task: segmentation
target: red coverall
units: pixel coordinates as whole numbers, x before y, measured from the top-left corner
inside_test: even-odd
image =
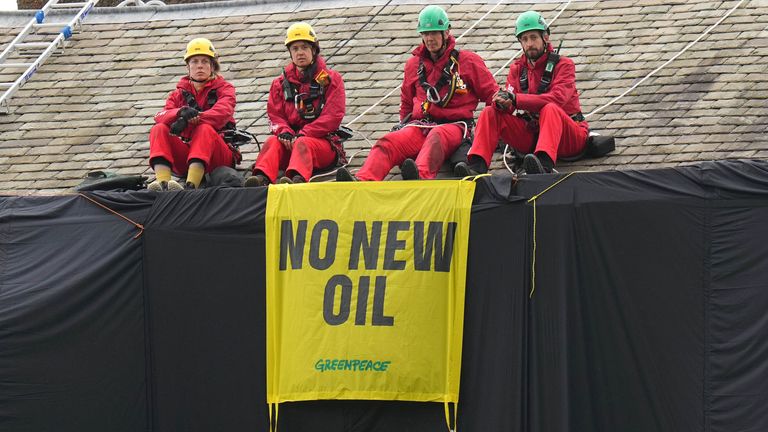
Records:
[[[315,59],[316,68],[315,77],[322,71],[328,74],[328,83],[325,89],[325,105],[319,117],[311,121],[302,119],[293,101],[286,101],[282,87],[284,78],[282,74],[272,81],[267,109],[272,135],[267,138],[255,162],[253,173],[266,175],[273,184],[276,180],[279,169],[284,169],[287,177],[291,178],[297,174],[308,180],[312,175],[313,170],[328,167],[334,163],[338,154],[328,135],[338,130],[345,113],[345,92],[342,78],[339,73],[328,68],[323,58],[318,55]],[[299,86],[298,93],[309,93],[311,81],[314,77],[306,76],[291,63],[285,70],[289,81]],[[293,134],[297,137],[293,143],[293,149],[288,151],[276,136],[286,132]],[[316,109],[321,104],[319,97],[312,102]]]
[[[461,124],[441,124],[453,121],[471,121],[479,101],[491,103],[493,96],[498,89],[497,83],[480,56],[470,51],[459,51],[459,75],[466,86],[467,92],[456,92],[446,107],[442,108],[436,104],[429,104],[427,119],[422,111],[422,103],[427,100],[426,92],[420,84],[418,70],[420,59],[423,60],[427,82],[434,86],[440,78],[443,69],[450,60],[450,53],[455,47],[455,38],[449,35],[445,52],[435,63],[431,59],[429,53],[423,44],[418,47],[412,52],[413,56],[406,62],[401,92],[400,119],[401,123],[408,114],[412,114],[411,120],[423,120],[440,124],[432,128],[423,128],[412,125],[387,134],[378,140],[372,149],[363,166],[356,175],[359,180],[382,180],[393,167],[399,165],[407,158],[414,158],[422,179],[434,179],[443,162],[460,146],[465,130]],[[441,98],[449,91],[449,84],[440,89]]]
[[[588,125],[586,121],[576,122],[569,117],[582,111],[575,83],[575,66],[572,60],[562,56],[554,69],[551,83],[548,91],[542,94],[530,94],[520,93],[520,68],[527,68],[529,92],[536,93],[546,65],[547,56],[543,55],[531,66],[526,57],[522,56],[511,65],[507,80],[507,91],[515,93],[517,109],[539,114],[538,129],[510,112],[502,111],[493,106],[487,106],[480,114],[475,131],[474,142],[467,156],[480,156],[489,165],[500,138],[518,151],[525,153],[546,152],[553,162],[557,161],[558,156],[569,157],[581,154],[585,148],[588,134]],[[552,51],[552,46],[548,45],[548,51]]]
[[[190,159],[198,159],[204,163],[207,173],[220,166],[234,166],[236,162],[232,151],[219,132],[228,122],[234,124],[235,96],[235,87],[220,76],[206,83],[198,93],[187,75],[178,82],[176,90],[171,93],[166,101],[164,110],[157,113],[154,118],[156,123],[150,131],[150,165],[156,157],[170,161],[172,171],[178,175],[186,175]],[[181,134],[188,142],[170,134],[170,125],[176,120],[179,109],[188,105],[181,91],[185,90],[195,96],[197,103],[204,111],[200,112],[198,124],[190,124]],[[217,100],[212,108],[207,105],[208,93],[216,88]]]

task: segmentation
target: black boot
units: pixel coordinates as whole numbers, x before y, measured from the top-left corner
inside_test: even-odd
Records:
[[[419,172],[414,160],[407,158],[400,167],[401,175],[403,180],[416,180],[420,179]]]
[[[244,183],[244,187],[261,187],[266,186],[270,184],[269,178],[264,175],[260,174],[256,174],[249,177]]]
[[[473,176],[487,173],[488,167],[484,159],[479,157],[473,157],[468,157],[468,162],[459,162],[454,168],[454,174],[459,177]]]
[[[528,174],[540,174],[551,173],[555,164],[544,151],[535,153],[528,154],[524,157],[523,164],[524,171]]]
[[[306,181],[301,175],[297,174],[292,177],[284,176],[279,179],[279,183],[282,184],[294,184],[305,183]]]
[[[338,182],[342,182],[357,181],[357,179],[350,172],[346,167],[342,167],[337,170],[336,175],[336,181]]]

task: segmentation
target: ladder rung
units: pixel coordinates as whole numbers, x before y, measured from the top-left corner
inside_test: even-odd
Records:
[[[40,28],[63,28],[63,27],[68,25],[68,23],[43,23],[37,24],[33,24],[33,27]]]
[[[17,43],[14,48],[21,49],[47,48],[51,43],[52,42],[50,42],[30,42],[26,43]]]
[[[79,9],[83,7],[89,3],[85,2],[78,2],[76,3],[58,3],[51,6],[53,8],[61,9],[70,8],[77,8]]]
[[[0,63],[0,68],[27,68],[35,63]]]
[[[15,83],[10,83],[0,82],[0,88],[9,88]]]

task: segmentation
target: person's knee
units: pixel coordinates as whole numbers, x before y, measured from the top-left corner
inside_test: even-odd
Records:
[[[217,135],[218,133],[212,126],[206,123],[199,123],[194,129],[192,132],[193,137],[198,134],[203,134],[208,135],[212,134]]]
[[[307,141],[305,137],[301,136],[302,137],[297,137],[293,142],[293,149],[294,151],[298,150],[299,151],[306,151],[308,147]]]
[[[379,139],[372,147],[371,152],[375,152],[388,158],[390,158],[392,147],[393,145],[391,141],[383,139]]]
[[[540,116],[546,116],[564,114],[566,113],[556,104],[551,102],[544,105],[540,111]]]
[[[170,134],[170,127],[167,125],[163,123],[158,123],[151,127],[150,133],[151,135],[159,133],[162,134]]]
[[[480,116],[495,118],[500,111],[494,106],[485,106],[481,111]]]

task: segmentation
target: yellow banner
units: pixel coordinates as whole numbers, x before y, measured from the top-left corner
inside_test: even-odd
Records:
[[[288,401],[345,399],[431,401],[449,403],[458,401],[461,361],[467,252],[470,213],[475,184],[470,181],[375,182],[274,185],[269,188],[266,216],[267,297],[267,403],[274,404]]]

